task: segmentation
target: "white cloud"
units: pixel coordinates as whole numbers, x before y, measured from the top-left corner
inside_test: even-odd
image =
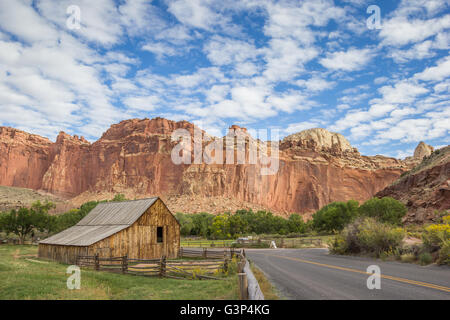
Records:
[[[384,86],[378,90],[383,96],[383,101],[390,103],[410,103],[414,101],[417,96],[427,93],[428,89],[418,85],[406,81],[397,82],[394,86]]]
[[[301,87],[305,87],[309,90],[315,92],[323,91],[324,90],[329,89],[335,86],[337,84],[334,82],[325,80],[325,79],[315,76],[307,80],[300,80],[296,81],[296,84]]]
[[[427,68],[422,72],[415,75],[415,78],[426,81],[440,81],[445,79],[446,78],[450,77],[450,56],[447,56],[447,57],[439,62],[436,66]]]
[[[204,0],[173,0],[168,2],[168,11],[171,13],[182,23],[189,26],[202,29],[209,30],[218,25],[226,25],[229,21],[226,17],[218,13],[211,8],[212,1]]]
[[[441,17],[423,20],[418,18],[412,19],[408,18],[405,13],[400,11],[394,17],[383,22],[383,27],[379,34],[382,39],[382,44],[392,46],[401,46],[422,41],[441,32],[450,27],[450,15],[448,14]]]
[[[303,131],[309,129],[320,127],[323,124],[317,121],[316,122],[312,121],[303,121],[305,122],[292,123],[288,125],[288,126],[284,131],[285,134],[291,134]]]
[[[342,51],[338,52],[328,53],[326,58],[319,59],[321,64],[328,69],[335,70],[353,71],[361,69],[372,59],[373,55],[372,50],[368,49],[354,49],[354,48],[346,51]]]
[[[151,111],[157,108],[157,103],[161,100],[156,96],[137,96],[133,97],[129,97],[124,99],[123,102],[125,105],[132,109],[142,111]]]
[[[142,50],[146,51],[151,52],[157,56],[160,59],[166,56],[173,56],[177,54],[177,52],[173,47],[166,44],[159,42],[155,42],[157,43],[149,43],[142,46]]]

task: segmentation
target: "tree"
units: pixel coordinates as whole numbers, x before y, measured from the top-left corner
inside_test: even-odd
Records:
[[[318,211],[312,216],[312,224],[314,229],[318,231],[323,231],[330,232],[339,231],[343,229],[345,225],[351,222],[358,214],[358,201],[351,200],[347,202],[334,202],[329,204]]]
[[[290,233],[305,233],[306,231],[306,225],[303,220],[302,216],[301,216],[298,214],[291,214],[288,219],[287,224],[287,228]]]
[[[175,214],[176,218],[180,224],[180,234],[183,236],[188,236],[192,234],[192,229],[193,231],[194,225],[192,219],[192,217],[190,215],[181,213],[182,212],[179,212]]]
[[[192,214],[192,224],[193,222],[192,234],[200,236],[207,238],[210,234],[210,227],[212,224],[212,220],[213,222],[214,215],[207,213],[201,213],[197,214]]]
[[[380,199],[378,198],[373,198],[367,201],[359,207],[359,213],[363,216],[372,217],[382,222],[389,223],[395,225],[400,225],[403,218],[407,211],[405,205],[399,201],[390,197],[385,197]]]
[[[231,238],[229,222],[229,215],[225,214],[220,214],[222,215],[216,215],[213,219],[211,227],[211,237],[214,239],[224,239]]]
[[[32,209],[26,208],[21,208],[18,210],[13,209],[8,213],[3,215],[1,219],[2,230],[4,230],[7,234],[11,233],[16,234],[19,238],[20,244],[23,244],[27,236],[31,235],[36,227],[42,224],[42,220],[44,216],[38,212]]]

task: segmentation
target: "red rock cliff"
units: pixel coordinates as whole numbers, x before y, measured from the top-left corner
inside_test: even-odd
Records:
[[[60,133],[55,143],[41,137],[10,128],[0,128],[0,185],[24,187],[43,190],[68,197],[79,196],[86,200],[98,194],[122,192],[131,197],[142,197],[152,195],[184,197],[186,203],[178,210],[191,211],[202,211],[201,207],[192,208],[190,198],[225,198],[260,205],[280,213],[300,212],[310,213],[332,201],[355,199],[361,201],[366,200],[398,178],[402,173],[412,166],[400,160],[380,156],[372,157],[361,156],[342,135],[331,133],[323,129],[313,129],[289,136],[280,142],[279,169],[276,174],[265,176],[260,175],[261,165],[245,164],[189,164],[175,165],[171,159],[171,152],[176,143],[171,141],[171,133],[177,129],[187,129],[191,134],[196,126],[186,121],[176,122],[160,118],[139,120],[133,119],[113,125],[99,140],[92,144],[81,138]],[[260,143],[249,136],[247,143]],[[240,129],[236,125],[229,130]],[[222,139],[214,138],[217,143]],[[247,135],[247,130],[241,130]]]

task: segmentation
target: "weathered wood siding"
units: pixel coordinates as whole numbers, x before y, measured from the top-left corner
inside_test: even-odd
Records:
[[[51,245],[47,244],[39,244],[38,251],[38,256],[41,258],[53,260],[69,264],[73,264],[76,262],[75,260],[78,255],[88,255],[88,247],[74,246]]]
[[[176,258],[180,249],[180,225],[162,201],[158,199],[136,222],[129,227],[87,247],[39,244],[39,257],[55,260],[62,262],[71,264],[75,263],[77,255],[93,255],[98,253],[100,257],[114,257],[128,255],[129,258],[147,259],[156,258],[160,258],[163,254],[169,258]],[[158,244],[157,240],[157,227],[163,227],[163,242]]]

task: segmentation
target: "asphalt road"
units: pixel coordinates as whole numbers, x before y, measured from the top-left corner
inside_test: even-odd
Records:
[[[327,249],[263,249],[253,250],[247,249],[246,256],[262,270],[284,298],[297,300],[306,299],[342,299],[346,300],[357,299],[394,299],[398,300],[413,299],[439,299],[450,300],[450,267],[433,265],[427,266],[421,266],[413,264],[397,262],[388,262],[367,258],[329,255]],[[370,275],[366,273],[369,265],[379,265],[381,272],[381,289],[375,289],[369,290],[367,286],[367,280]]]

